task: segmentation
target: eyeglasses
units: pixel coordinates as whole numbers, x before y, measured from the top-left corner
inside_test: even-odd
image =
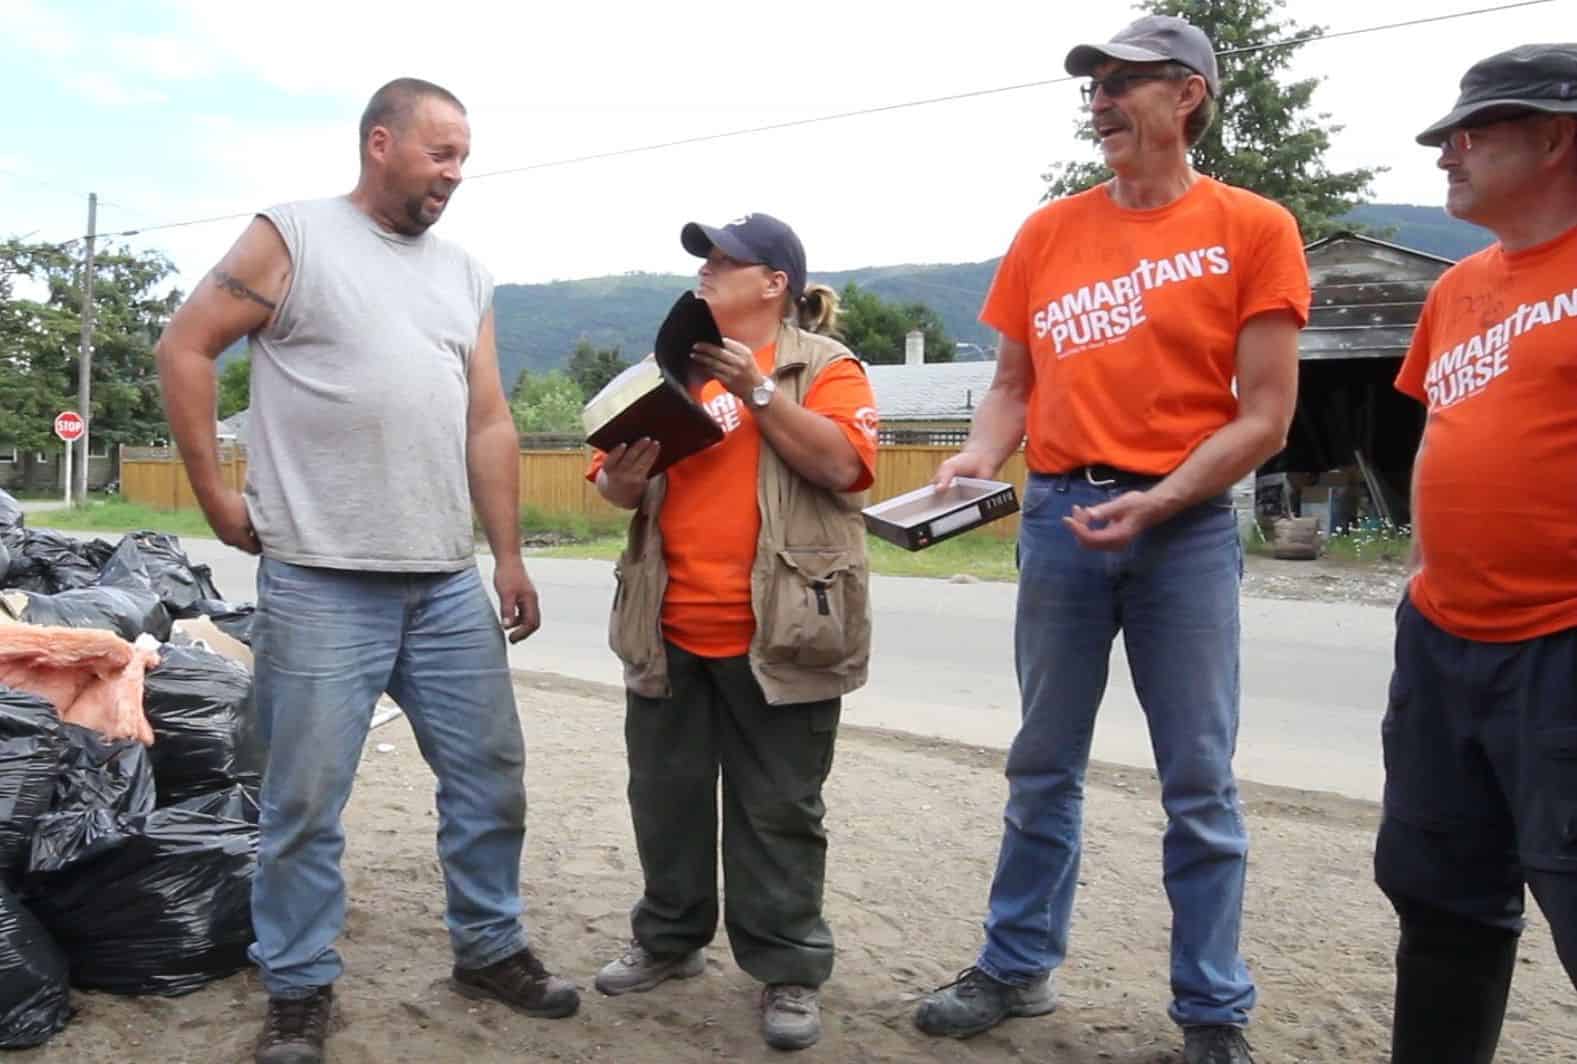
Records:
[[[1484,139],[1484,133],[1489,127],[1501,126],[1541,117],[1538,111],[1527,111],[1519,113],[1505,114],[1474,122],[1471,126],[1457,127],[1449,132],[1439,146],[1442,153],[1449,150],[1457,154],[1465,154],[1473,149],[1475,142],[1475,133],[1480,140]]]
[[[1108,98],[1114,99],[1123,96],[1137,83],[1146,81],[1165,80],[1177,80],[1177,74],[1154,72],[1123,71],[1110,74],[1103,78],[1093,78],[1081,88],[1081,94],[1086,105],[1092,102],[1097,90],[1103,90]]]

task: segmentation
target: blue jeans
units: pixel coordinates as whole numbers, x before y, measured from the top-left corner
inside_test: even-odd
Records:
[[[501,629],[475,567],[457,573],[385,574],[302,567],[264,558],[259,565],[254,641],[257,706],[269,753],[261,799],[260,848],[251,902],[256,940],[249,953],[270,996],[297,997],[336,980],[343,968],[334,944],[345,918],[346,894],[339,863],[345,846],[341,822],[377,700],[386,690],[404,709],[424,758],[437,777],[437,846],[447,893],[446,923],[457,965],[482,968],[523,948],[519,878],[525,811],[524,746]]]
[[[1023,986],[1064,961],[1081,851],[1083,791],[1095,717],[1105,690],[1113,640],[1121,629],[1135,689],[1147,719],[1168,821],[1163,844],[1164,883],[1173,914],[1171,957],[1172,1018],[1181,1025],[1244,1024],[1256,997],[1252,980],[1238,949],[1248,843],[1232,769],[1239,713],[1239,592],[1242,570],[1241,546],[1229,498],[1206,501],[1143,533],[1125,550],[1109,553],[1083,549],[1062,522],[1074,505],[1095,506],[1120,492],[1082,479],[1031,475],[1023,501],[1015,649],[1023,717],[1006,762],[1010,793],[979,967],[997,980]]]

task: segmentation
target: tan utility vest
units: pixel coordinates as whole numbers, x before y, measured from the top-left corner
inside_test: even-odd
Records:
[[[770,704],[790,704],[831,699],[857,689],[866,682],[870,642],[869,579],[862,517],[864,492],[839,493],[820,488],[796,474],[763,439],[758,470],[758,505],[762,523],[751,578],[755,631],[749,651],[750,665]],[[668,483],[662,475],[652,478],[630,524],[626,547],[616,565],[616,587],[610,621],[610,646],[623,663],[626,687],[638,694],[659,699],[670,694],[660,613],[668,578],[658,517]],[[854,357],[843,344],[786,323],[780,328],[773,374],[782,393],[801,404],[816,377],[832,362]]]

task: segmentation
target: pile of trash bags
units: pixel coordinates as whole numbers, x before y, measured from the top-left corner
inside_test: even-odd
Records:
[[[258,791],[266,756],[257,726],[249,659],[210,634],[202,617],[243,646],[250,643],[252,605],[224,600],[205,566],[192,564],[175,537],[151,532],[130,533],[114,545],[25,527],[19,505],[0,490],[0,1050],[40,1045],[65,1027],[72,1015],[71,987],[123,994],[183,994],[242,969],[251,940],[250,893],[257,852]]]

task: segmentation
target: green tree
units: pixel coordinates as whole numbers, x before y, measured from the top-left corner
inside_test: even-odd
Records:
[[[27,245],[13,239],[0,248],[0,422],[18,446],[33,450],[58,450],[52,431],[53,414],[76,404],[82,305],[80,256],[75,246]],[[152,347],[181,298],[179,291],[162,287],[174,268],[162,254],[109,246],[97,258],[95,267],[91,433],[94,445],[143,444],[168,434],[160,400]],[[42,302],[15,298],[16,283],[24,277],[43,286],[48,295]]]
[[[591,399],[611,380],[631,364],[620,356],[620,348],[602,349],[596,348],[590,341],[582,339],[576,345],[569,359],[567,369],[569,377],[579,388],[584,401]]]
[[[250,359],[248,354],[229,361],[220,372],[218,384],[218,418],[224,419],[248,408],[250,401]]]
[[[39,358],[37,350],[61,351],[80,327],[76,317],[48,303],[17,297],[17,283],[38,277],[44,269],[43,261],[59,254],[56,249],[9,240],[0,245],[0,446],[25,452],[57,450],[60,445],[52,430],[53,417],[68,406],[74,406],[74,369],[58,358]]]
[[[1219,59],[1221,81],[1216,120],[1193,150],[1193,166],[1204,174],[1279,202],[1296,217],[1306,243],[1341,229],[1362,227],[1337,221],[1370,194],[1373,179],[1384,167],[1331,172],[1323,161],[1332,136],[1344,127],[1331,123],[1329,114],[1308,112],[1312,96],[1321,79],[1283,81],[1295,51],[1324,31],[1322,26],[1300,26],[1279,16],[1285,0],[1159,0],[1138,6],[1143,12],[1180,16],[1202,29],[1220,52],[1276,41],[1291,41],[1288,45],[1223,56]],[[1110,171],[1098,162],[1066,161],[1054,165],[1043,177],[1048,183],[1047,200],[1081,191],[1110,178]],[[1086,115],[1081,115],[1077,127],[1083,140],[1097,142]]]
[[[556,370],[545,374],[534,375],[526,371],[522,371],[512,392],[510,405],[518,432],[523,433],[555,433],[580,432],[582,428],[581,413],[585,401],[580,386],[565,372]]]
[[[954,357],[954,341],[948,337],[939,315],[923,303],[917,301],[900,304],[887,302],[878,295],[849,281],[839,298],[843,309],[841,331],[844,342],[863,360],[872,364],[896,364],[905,362],[906,336],[911,330],[920,329],[925,338],[925,361],[930,362],[951,362]]]

